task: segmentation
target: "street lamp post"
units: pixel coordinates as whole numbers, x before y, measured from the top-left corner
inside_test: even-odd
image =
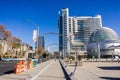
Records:
[[[38,25],[38,30],[37,41],[37,55],[38,55],[39,43],[39,27]]]
[[[112,55],[111,57],[112,57],[111,61],[113,62],[114,58],[114,49],[117,47],[113,45],[115,44],[111,45],[113,46],[111,46],[107,48],[113,51],[111,51]]]
[[[29,19],[26,20],[30,22],[33,24],[33,25],[37,27],[37,42],[36,40],[37,44],[36,48],[37,50],[37,54],[38,54],[39,42],[39,31],[40,33],[39,29],[39,25],[36,24],[36,23]]]
[[[97,46],[98,51],[97,49],[98,53],[98,60],[99,62],[101,57],[99,56],[101,56],[100,51],[100,43],[98,41]]]
[[[76,58],[75,64],[75,68],[73,72],[72,71],[70,75],[72,75],[70,76],[74,75],[75,72],[77,67],[77,52],[76,45],[75,47],[69,37],[67,37],[67,41],[69,41],[69,43],[73,46],[75,51],[75,57],[76,55],[75,59]],[[50,33],[46,33],[42,35],[54,34],[58,35],[63,37],[64,36],[58,33],[52,32],[48,32]],[[64,55],[64,50],[63,51],[63,57]],[[64,49],[64,45],[63,48]]]
[[[27,21],[32,23],[33,25],[37,27],[37,42],[36,40],[37,44],[37,55],[38,53],[38,48],[39,44],[38,46],[39,34],[39,25],[35,24],[32,20],[28,19],[27,20]],[[27,69],[28,74],[32,77],[32,76],[28,70]],[[27,63],[27,58],[26,61]],[[28,50],[27,49],[27,51],[28,51]]]

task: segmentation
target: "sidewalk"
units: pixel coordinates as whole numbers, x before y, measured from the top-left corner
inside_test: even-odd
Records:
[[[66,80],[64,76],[64,74],[61,68],[60,64],[58,60],[54,61],[53,62],[42,74],[38,76],[35,80]]]
[[[64,75],[62,71],[61,67],[59,63],[59,61],[55,60],[57,61],[51,60],[41,63],[36,67],[29,70],[25,72],[23,72],[19,74],[14,74],[14,73],[1,76],[0,75],[0,80],[65,80]]]
[[[120,80],[120,63],[114,62],[83,62],[83,66],[78,66],[74,75],[77,79],[78,80]],[[74,64],[67,64],[69,65],[65,68],[69,70],[69,72],[72,72],[73,71],[75,67]]]

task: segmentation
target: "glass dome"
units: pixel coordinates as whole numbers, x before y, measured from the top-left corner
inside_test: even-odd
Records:
[[[106,40],[119,40],[119,38],[117,34],[113,29],[106,27],[102,27],[102,28],[97,30],[93,32],[90,38],[89,42],[94,42]]]

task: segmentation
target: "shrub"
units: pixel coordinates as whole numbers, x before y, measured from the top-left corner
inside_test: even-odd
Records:
[[[79,61],[81,61],[83,57],[82,55],[77,55]]]
[[[70,56],[69,59],[75,60],[75,57],[74,56]]]

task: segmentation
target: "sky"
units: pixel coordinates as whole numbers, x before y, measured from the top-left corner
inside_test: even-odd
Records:
[[[34,44],[32,40],[33,33],[32,33],[34,29],[36,29],[38,28],[29,21],[27,21],[27,19],[32,20],[35,24],[39,25],[39,33],[40,35],[45,33],[52,32],[58,32],[58,11],[59,11],[63,8],[69,8],[69,14],[72,16],[93,16],[98,15],[98,14],[102,16],[102,20],[103,26],[112,28],[114,30],[120,35],[120,0],[0,0],[0,24],[4,25],[8,31],[9,30],[12,34],[14,36],[19,37],[22,41],[23,42],[32,45]],[[45,44],[46,46],[53,43],[58,43],[58,36],[56,35],[46,35],[45,38]]]

